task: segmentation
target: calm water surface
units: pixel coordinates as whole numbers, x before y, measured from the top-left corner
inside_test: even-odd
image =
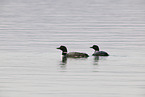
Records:
[[[0,0],[0,72],[0,97],[145,97],[145,26],[145,0],[80,0],[7,0]],[[61,62],[61,52],[55,48],[61,45],[66,45],[69,51],[77,51],[89,53],[90,57],[86,59],[68,59],[66,64]],[[91,56],[93,50],[88,48],[94,44],[99,45],[101,50],[107,51],[110,55],[109,57],[100,57],[98,60]]]

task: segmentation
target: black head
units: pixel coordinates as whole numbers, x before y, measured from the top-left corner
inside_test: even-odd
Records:
[[[67,53],[67,48],[65,46],[61,46],[58,48],[56,49],[60,49],[62,51],[62,55],[66,55]]]
[[[99,47],[96,45],[91,46],[93,47],[89,47],[92,48],[96,51],[99,51]]]
[[[62,50],[63,52],[67,52],[67,48],[65,46],[61,46],[58,48],[56,48]]]

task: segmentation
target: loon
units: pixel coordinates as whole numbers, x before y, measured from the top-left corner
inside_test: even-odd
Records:
[[[67,48],[65,46],[61,46],[58,48],[56,49],[60,49],[62,52],[63,57],[72,58],[85,58],[89,57],[89,55],[85,53],[75,52],[71,52],[67,53]]]
[[[91,55],[94,56],[109,56],[109,54],[107,52],[103,51],[99,51],[99,47],[96,45],[91,46],[93,47],[89,47],[92,48],[96,51]]]

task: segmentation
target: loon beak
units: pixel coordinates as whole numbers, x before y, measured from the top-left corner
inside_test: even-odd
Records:
[[[61,48],[57,48],[55,49],[59,49]]]
[[[92,48],[94,47],[89,47]]]

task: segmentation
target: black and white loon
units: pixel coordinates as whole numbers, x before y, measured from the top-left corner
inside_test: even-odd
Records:
[[[58,48],[56,49],[60,49],[62,52],[63,57],[72,58],[85,58],[89,57],[89,55],[85,53],[75,52],[69,52],[68,54],[67,49],[65,46],[61,46]]]
[[[91,46],[93,47],[89,47],[92,48],[96,51],[91,55],[94,56],[109,56],[109,54],[107,52],[103,51],[99,51],[99,47],[96,45]]]

